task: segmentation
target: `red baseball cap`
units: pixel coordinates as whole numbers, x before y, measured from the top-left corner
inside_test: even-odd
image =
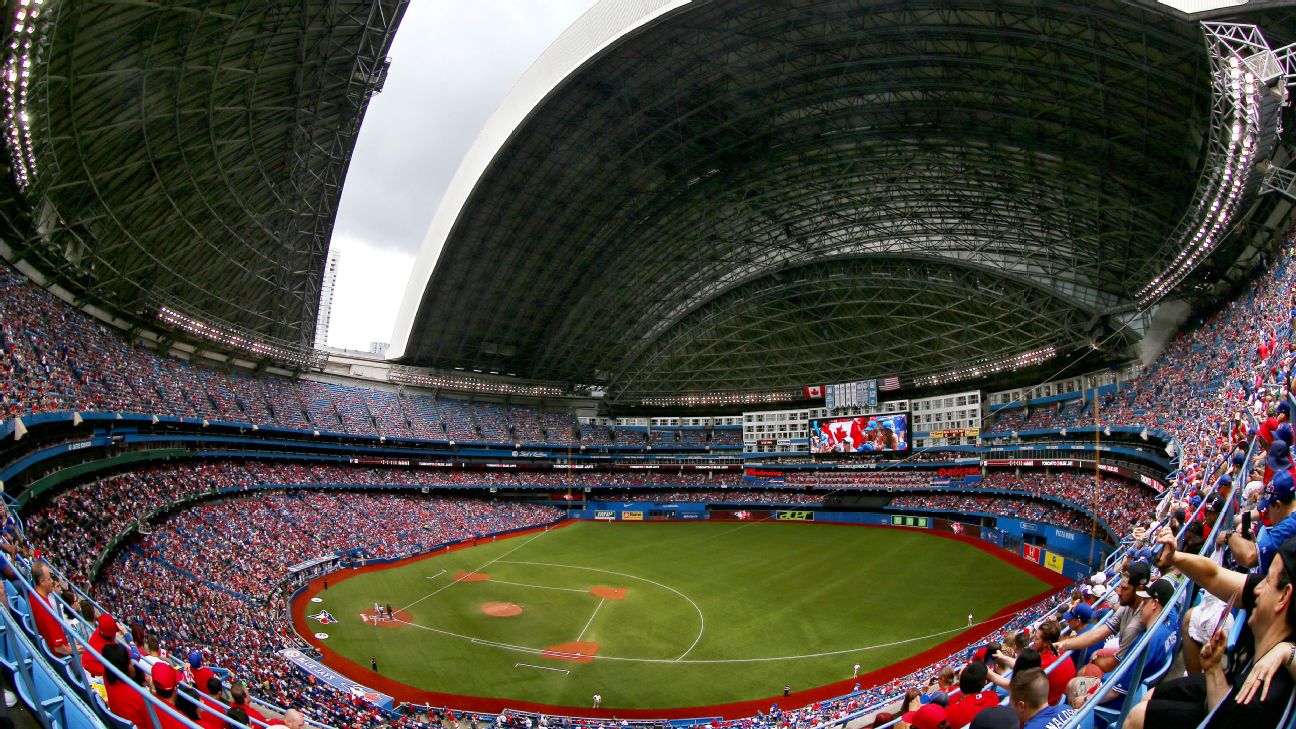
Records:
[[[101,613],[97,619],[98,631],[103,638],[110,639],[114,639],[119,631],[119,626],[113,617],[107,613]]]
[[[927,703],[916,711],[904,713],[902,721],[918,729],[938,729],[939,725],[946,720],[946,711],[944,707],[934,703]]]
[[[159,661],[152,666],[151,674],[155,687],[160,690],[167,691],[175,690],[177,683],[177,675],[175,670],[170,664],[163,661]]]

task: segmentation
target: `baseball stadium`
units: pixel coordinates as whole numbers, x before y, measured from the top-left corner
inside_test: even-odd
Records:
[[[1289,78],[1296,82],[1296,4],[1271,0],[908,0],[596,0],[500,96],[458,161],[406,272],[393,331],[372,331],[372,352],[332,347],[325,337],[337,283],[339,211],[370,104],[400,69],[407,0],[114,3],[8,0],[4,27],[3,168],[0,172],[0,555],[0,717],[20,729],[851,729],[1296,727],[1296,484],[1290,415],[1296,400],[1296,158]]]

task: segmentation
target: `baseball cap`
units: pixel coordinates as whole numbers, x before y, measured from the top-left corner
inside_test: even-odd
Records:
[[[1142,561],[1136,561],[1129,564],[1125,571],[1127,580],[1132,587],[1139,588],[1143,587],[1149,582],[1151,574],[1149,563]]]
[[[1245,463],[1245,454],[1241,453],[1235,453],[1231,460],[1232,465],[1239,467],[1243,466]]]
[[[151,675],[155,686],[160,690],[167,691],[171,691],[176,688],[177,680],[177,675],[175,669],[168,663],[164,661],[158,661],[153,666],[151,670]]]
[[[188,658],[188,662],[191,668],[199,668],[202,664],[202,655],[200,651],[194,650],[189,653]]]
[[[1226,473],[1219,477],[1216,483],[1217,486],[1224,486],[1233,484],[1233,479],[1231,475]]]
[[[1068,621],[1078,619],[1085,623],[1091,622],[1094,616],[1092,607],[1085,603],[1080,603],[1070,610],[1063,614],[1063,618]]]
[[[1276,413],[1283,415],[1290,415],[1290,405],[1286,400],[1282,400],[1277,403],[1276,408]]]
[[[929,703],[914,711],[905,713],[901,720],[917,729],[938,729],[939,725],[946,720],[946,711],[943,706],[933,703]]]
[[[1290,457],[1290,448],[1288,442],[1281,440],[1275,440],[1270,446],[1268,453],[1265,460],[1267,467],[1273,471],[1280,471],[1289,469],[1293,466]]]
[[[970,724],[970,729],[1020,729],[1021,725],[1020,720],[1014,709],[1008,706],[998,705],[986,708],[979,712]]]
[[[1167,605],[1172,598],[1174,591],[1174,587],[1172,583],[1165,579],[1160,579],[1146,587],[1145,589],[1136,591],[1137,595],[1142,598],[1149,598],[1157,600],[1163,606]]]
[[[1090,580],[1093,584],[1098,585],[1103,585],[1107,580],[1107,573],[1100,571],[1091,576]]]
[[[97,621],[98,631],[101,636],[106,639],[111,639],[115,638],[119,630],[118,625],[114,618],[108,613],[103,613],[98,616]]]
[[[1293,479],[1290,472],[1286,470],[1278,470],[1266,487],[1257,507],[1258,511],[1265,511],[1274,501],[1285,502],[1291,502],[1296,496],[1296,487],[1293,483]]]
[[[1288,443],[1289,447],[1293,442],[1293,429],[1291,424],[1287,423],[1283,423],[1275,429],[1275,437]]]

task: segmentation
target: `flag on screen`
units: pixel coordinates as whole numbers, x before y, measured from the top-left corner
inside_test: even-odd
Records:
[[[814,386],[808,386],[803,388],[804,392],[804,396],[808,399],[813,398],[819,398],[824,396],[824,386],[820,385],[816,385]]]
[[[877,382],[877,389],[880,391],[888,391],[900,389],[900,381],[897,375],[880,378]]]

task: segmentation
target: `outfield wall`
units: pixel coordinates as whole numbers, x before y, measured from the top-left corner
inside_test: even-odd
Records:
[[[881,526],[927,529],[979,539],[1077,581],[1086,579],[1106,557],[1109,547],[1085,534],[1053,526],[993,515],[997,526],[993,528],[916,513],[837,512],[803,508],[707,509],[705,503],[602,502],[590,501],[589,508],[569,511],[569,517],[581,520],[638,522],[651,521],[790,521]],[[1033,539],[1043,539],[1043,544],[1026,544],[1027,534]],[[1090,562],[1091,548],[1094,560]]]

